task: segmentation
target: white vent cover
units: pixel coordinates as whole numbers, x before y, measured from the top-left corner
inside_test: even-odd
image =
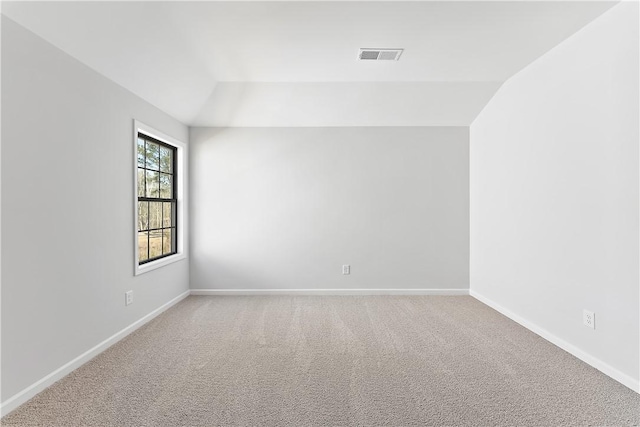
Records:
[[[375,60],[379,61],[383,60],[393,60],[398,61],[404,49],[381,49],[365,48],[361,48],[358,56],[359,60]]]

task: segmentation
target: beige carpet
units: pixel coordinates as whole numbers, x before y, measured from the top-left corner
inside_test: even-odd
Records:
[[[640,396],[470,297],[410,296],[325,297],[307,296],[207,297],[190,297],[48,389],[2,420],[3,426],[203,426],[226,425],[316,426],[337,425],[472,425],[477,426],[640,425]]]

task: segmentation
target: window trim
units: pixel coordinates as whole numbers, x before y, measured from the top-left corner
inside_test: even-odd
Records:
[[[187,246],[186,236],[188,235],[187,224],[186,196],[187,192],[187,145],[182,142],[159,131],[139,121],[134,120],[133,133],[133,152],[132,156],[133,170],[133,209],[134,213],[133,220],[134,262],[134,276],[139,275],[187,258]],[[138,181],[137,148],[138,133],[144,134],[165,144],[175,147],[176,151],[174,160],[176,169],[176,196],[177,202],[176,213],[177,219],[176,226],[177,234],[176,243],[177,253],[141,264],[139,264],[138,241]]]

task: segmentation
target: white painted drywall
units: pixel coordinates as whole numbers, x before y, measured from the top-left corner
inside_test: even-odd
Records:
[[[192,128],[190,133],[191,167],[191,287],[197,289],[384,289],[402,288],[425,289],[468,289],[468,127],[353,128]],[[341,275],[342,264],[351,264],[351,275]]]
[[[637,382],[639,378],[639,195],[638,3],[623,2],[550,51],[504,84],[470,127],[471,203],[471,291],[479,294]],[[596,312],[596,330],[583,326],[581,311],[585,308]]]
[[[200,112],[191,122],[194,126],[211,127],[315,127],[422,126],[461,126],[468,127],[500,86],[501,82],[349,82],[283,83],[265,82],[255,83],[233,82],[219,82]]]
[[[188,262],[184,260],[134,278],[133,227],[133,118],[137,119],[186,143],[189,133],[185,126],[3,16],[2,23],[2,367],[2,400],[6,401],[22,390],[188,289]],[[134,304],[124,307],[124,292],[134,289]]]
[[[195,126],[287,126],[331,126],[410,125],[469,126],[491,82],[502,82],[613,5],[613,1],[386,1],[364,2],[326,1],[247,2],[223,1],[76,1],[60,2],[4,1],[3,13],[119,84],[187,124]],[[359,47],[400,47],[405,49],[400,61],[357,61]],[[242,124],[220,123],[230,116]]]

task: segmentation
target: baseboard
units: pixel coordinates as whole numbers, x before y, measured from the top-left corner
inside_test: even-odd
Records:
[[[42,391],[87,362],[102,352],[174,305],[190,295],[190,291],[186,291],[151,312],[143,317],[87,351],[28,387],[3,402],[0,406],[0,416],[6,415]]]
[[[191,289],[191,295],[206,295],[229,296],[252,295],[350,295],[469,295],[469,289]]]
[[[532,322],[523,318],[486,297],[473,290],[469,290],[469,294],[476,299],[497,311],[543,338],[571,354],[586,363],[602,372],[606,375],[617,381],[636,392],[640,394],[640,381],[633,378],[571,344]]]

